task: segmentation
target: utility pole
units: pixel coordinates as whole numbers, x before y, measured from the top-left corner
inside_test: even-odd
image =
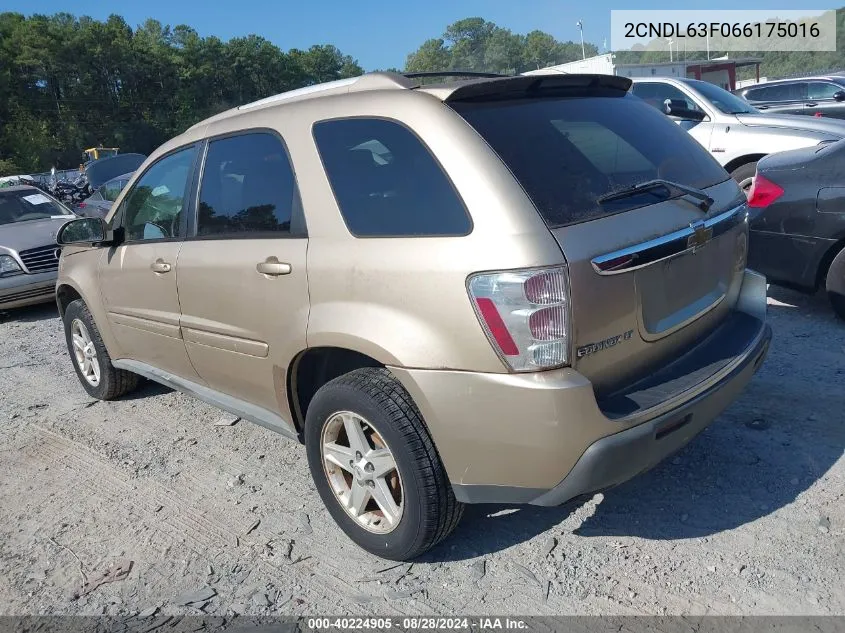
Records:
[[[672,44],[674,43],[672,39],[670,37],[667,42],[669,48],[670,58],[670,62],[673,62],[673,57]]]
[[[580,35],[582,51],[582,59],[586,59],[583,32],[583,20],[578,20],[576,24],[580,31]]]

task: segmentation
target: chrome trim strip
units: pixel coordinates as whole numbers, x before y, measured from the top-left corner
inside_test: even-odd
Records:
[[[742,204],[730,210],[702,221],[694,222],[690,226],[644,242],[593,258],[591,261],[594,271],[601,275],[613,275],[630,272],[695,250],[703,245],[703,243],[689,244],[690,239],[703,229],[713,230],[707,241],[719,236],[747,218],[748,213],[746,204]],[[610,269],[603,269],[601,265],[630,256],[630,260]]]

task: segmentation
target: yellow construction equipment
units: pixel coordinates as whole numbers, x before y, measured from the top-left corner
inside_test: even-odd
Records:
[[[95,147],[84,150],[84,154],[86,158],[86,162],[100,159],[101,158],[114,156],[118,154],[119,148],[114,147],[110,148],[102,147]]]

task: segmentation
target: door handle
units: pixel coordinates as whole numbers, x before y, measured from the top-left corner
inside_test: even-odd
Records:
[[[817,106],[817,103],[815,102],[810,102],[805,104],[806,107],[813,107]]]
[[[171,271],[172,267],[170,263],[168,263],[161,259],[157,259],[156,261],[151,264],[150,269],[155,273],[167,273]]]
[[[256,269],[258,273],[271,276],[277,276],[291,274],[292,268],[289,263],[280,262],[276,257],[270,257],[265,261],[257,264]]]

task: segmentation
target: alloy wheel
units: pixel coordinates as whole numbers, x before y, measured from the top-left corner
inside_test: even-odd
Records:
[[[71,338],[74,356],[81,373],[85,379],[92,387],[98,387],[101,377],[101,371],[95,346],[86,326],[80,319],[74,319],[71,324]]]
[[[337,499],[348,515],[360,526],[372,533],[383,534],[390,532],[398,526],[404,512],[404,493],[400,474],[394,457],[384,438],[370,422],[355,413],[343,411],[330,416],[324,426],[321,439],[321,454],[324,472]]]

